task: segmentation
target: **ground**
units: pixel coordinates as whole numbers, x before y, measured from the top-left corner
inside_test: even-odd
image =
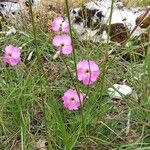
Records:
[[[52,40],[55,34],[49,27],[56,12],[51,12],[48,17],[44,12],[36,12],[36,16],[32,17],[31,9],[29,9],[31,17],[23,18],[23,24],[15,23],[10,20],[2,23],[2,30],[0,33],[0,94],[0,150],[16,150],[23,149],[28,150],[32,149],[65,150],[75,149],[88,150],[119,150],[123,149],[132,150],[150,150],[150,60],[149,38],[139,40],[129,37],[125,42],[128,44],[119,45],[115,43],[104,43],[100,42],[96,43],[90,40],[86,41],[81,40],[80,36],[73,29],[72,36],[75,52],[69,56],[59,56],[54,59],[56,53],[56,49],[52,44]],[[94,60],[99,66],[101,74],[97,82],[90,86],[85,86],[75,78],[75,62],[85,59]],[[73,80],[80,91],[88,94],[83,106],[79,110],[71,111],[64,108],[61,98],[68,88],[74,87]],[[21,63],[13,67],[3,62],[4,47],[11,44],[21,48]],[[112,87],[115,83],[128,85],[132,89],[132,93],[119,99],[112,98],[108,93],[108,88]],[[15,29],[15,32],[6,36],[6,33],[12,25]],[[71,73],[72,78],[69,77]]]

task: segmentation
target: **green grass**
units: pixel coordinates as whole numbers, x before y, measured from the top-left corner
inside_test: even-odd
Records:
[[[96,83],[88,88],[75,80],[78,88],[85,93],[89,90],[88,98],[87,98],[82,111],[76,111],[72,112],[65,109],[60,98],[67,89],[73,86],[72,80],[71,80],[67,69],[61,57],[53,60],[55,50],[51,43],[53,35],[52,33],[42,32],[38,31],[32,32],[33,21],[29,26],[27,30],[22,30],[22,27],[18,28],[17,33],[8,37],[3,37],[0,43],[0,49],[2,50],[6,45],[11,44],[22,47],[22,60],[21,64],[15,67],[6,66],[1,59],[0,66],[0,150],[6,150],[10,149],[19,150],[33,150],[36,142],[42,138],[47,140],[48,144],[47,149],[52,150],[72,150],[80,149],[83,150],[103,150],[114,149],[118,150],[125,149],[131,150],[135,149],[140,150],[146,150],[150,149],[150,91],[150,49],[147,54],[144,53],[140,54],[136,52],[136,47],[131,43],[130,47],[123,47],[121,52],[117,51],[118,47],[116,45],[112,45],[99,43],[96,44],[89,41],[84,42],[80,40],[78,36],[73,32],[73,38],[76,58],[76,62],[83,59],[90,59],[95,60],[100,67],[101,71],[101,77]],[[115,83],[123,81],[125,79],[128,85],[131,86],[135,94],[131,96],[124,97],[122,101],[116,101],[111,99],[107,94],[107,89]],[[74,79],[75,79],[74,72],[75,74],[74,56],[72,55],[69,57],[63,57],[68,65]],[[30,61],[27,60],[28,56],[33,50],[33,56]],[[106,55],[112,47],[114,50],[114,54]],[[126,60],[124,55],[125,51],[128,52],[128,60]],[[1,50],[1,56],[4,54]],[[24,31],[24,35],[20,31]]]

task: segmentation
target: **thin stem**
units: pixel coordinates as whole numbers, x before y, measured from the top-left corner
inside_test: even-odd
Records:
[[[32,0],[29,0],[29,11],[31,18],[32,27],[34,39],[34,41],[36,49],[36,53],[37,59],[36,57],[37,63],[38,69],[37,69],[38,71],[40,83],[40,87],[41,95],[43,110],[45,125],[46,131],[48,131],[47,119],[46,118],[46,110],[45,101],[43,93],[43,83],[41,71],[41,69],[43,73],[43,67],[42,63],[40,59],[41,59],[41,53],[38,49],[37,36],[36,28],[35,24],[33,11],[32,8]],[[53,147],[50,145],[50,142],[48,146],[49,148]],[[47,136],[47,140],[49,139]]]
[[[85,95],[84,100],[87,98],[90,90],[90,86],[91,78],[91,68],[90,63],[88,58],[88,63],[90,74],[90,75],[87,87],[87,91]]]
[[[114,0],[112,0],[110,13],[109,20],[109,26],[108,31],[107,42],[107,46],[109,46],[110,33],[111,29],[111,24],[113,11]]]
[[[101,89],[100,94],[101,92],[100,99],[102,99],[102,95],[104,86],[104,82],[106,74],[108,69],[106,68],[108,68],[107,65],[108,52],[109,46],[109,38],[111,37],[109,37],[111,29],[111,23],[113,11],[114,0],[112,0],[111,7],[111,9],[109,19],[109,26],[108,30],[107,43],[106,52],[106,56],[103,68],[102,72],[103,74],[101,78],[102,82],[101,85]]]
[[[74,67],[75,67],[76,79],[78,75],[77,74],[77,61],[76,56],[75,49],[73,41],[73,37],[71,23],[70,15],[69,11],[69,7],[68,0],[65,0],[66,7],[66,11],[69,24],[70,36],[72,41],[73,53]],[[85,136],[86,136],[86,130],[84,117],[83,110],[83,106],[81,101],[79,92],[76,84],[74,83],[76,89],[80,102],[81,109],[80,110],[82,120],[83,128]]]
[[[76,71],[76,78],[77,76],[77,70],[76,65],[77,67],[77,61],[76,56],[75,49],[73,41],[73,36],[72,31],[71,22],[69,10],[68,0],[65,0],[66,6],[66,11],[69,24],[70,34],[72,40],[73,54],[74,63]]]
[[[65,59],[64,60],[63,55],[61,58],[66,67],[68,72],[73,84],[73,86],[75,89],[78,95],[81,108],[80,110],[82,122],[83,127],[85,135],[86,137],[86,130],[84,118],[83,109],[83,105],[80,97],[80,93],[78,92],[80,92],[77,88],[77,87],[73,78],[70,70]],[[84,100],[83,98],[83,102],[85,100],[87,96],[85,95]]]
[[[29,0],[29,11],[31,18],[32,27],[34,39],[35,44],[36,48],[36,53],[38,54],[38,50],[37,41],[36,30],[36,26],[35,25],[33,12],[32,7],[32,0]],[[38,56],[39,55],[37,55],[37,56]]]

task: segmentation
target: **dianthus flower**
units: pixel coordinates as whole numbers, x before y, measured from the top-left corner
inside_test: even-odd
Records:
[[[83,84],[88,85],[90,85],[94,83],[98,78],[100,74],[100,71],[98,66],[94,61],[88,60],[82,60],[84,61],[80,61],[77,65],[77,77],[79,81],[83,82]]]
[[[69,23],[66,21],[65,20],[63,17],[58,17],[54,19],[52,23],[52,30],[55,31],[69,32]]]
[[[63,34],[61,35],[56,35],[53,39],[52,44],[57,47],[58,47],[58,51],[59,51],[64,54],[67,55],[71,54],[72,52],[71,37],[69,35]]]
[[[84,94],[79,92],[78,94],[77,91],[72,89],[70,89],[65,92],[63,97],[62,98],[65,109],[66,108],[70,110],[78,110],[80,106],[83,102],[84,98]]]
[[[17,47],[12,46],[14,45],[8,45],[10,46],[6,46],[4,50],[4,54],[3,61],[6,63],[10,64],[11,66],[15,66],[16,65],[20,62],[21,58],[20,57],[21,53],[19,48]]]

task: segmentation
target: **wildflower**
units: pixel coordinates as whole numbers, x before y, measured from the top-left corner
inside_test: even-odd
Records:
[[[66,21],[65,21],[63,17],[58,17],[54,19],[52,23],[52,30],[55,31],[69,32],[69,23]]]
[[[78,80],[83,82],[83,84],[88,85],[90,85],[94,83],[98,78],[100,74],[100,71],[98,66],[94,61],[88,60],[82,60],[84,61],[80,61],[77,65],[77,76]]]
[[[16,65],[20,62],[21,58],[20,57],[21,53],[19,48],[12,46],[14,45],[8,45],[10,46],[6,46],[4,50],[4,54],[3,61],[6,63],[10,64],[11,66],[15,66]]]
[[[65,109],[66,108],[70,110],[78,110],[81,104],[82,102],[83,104],[84,94],[83,94],[79,92],[78,94],[76,90],[70,89],[68,90],[64,93],[64,96],[62,98]]]
[[[52,42],[54,46],[58,47],[58,51],[59,51],[64,54],[67,55],[71,54],[72,53],[72,49],[71,40],[70,36],[65,34],[61,34],[63,35],[57,35],[54,37]]]

